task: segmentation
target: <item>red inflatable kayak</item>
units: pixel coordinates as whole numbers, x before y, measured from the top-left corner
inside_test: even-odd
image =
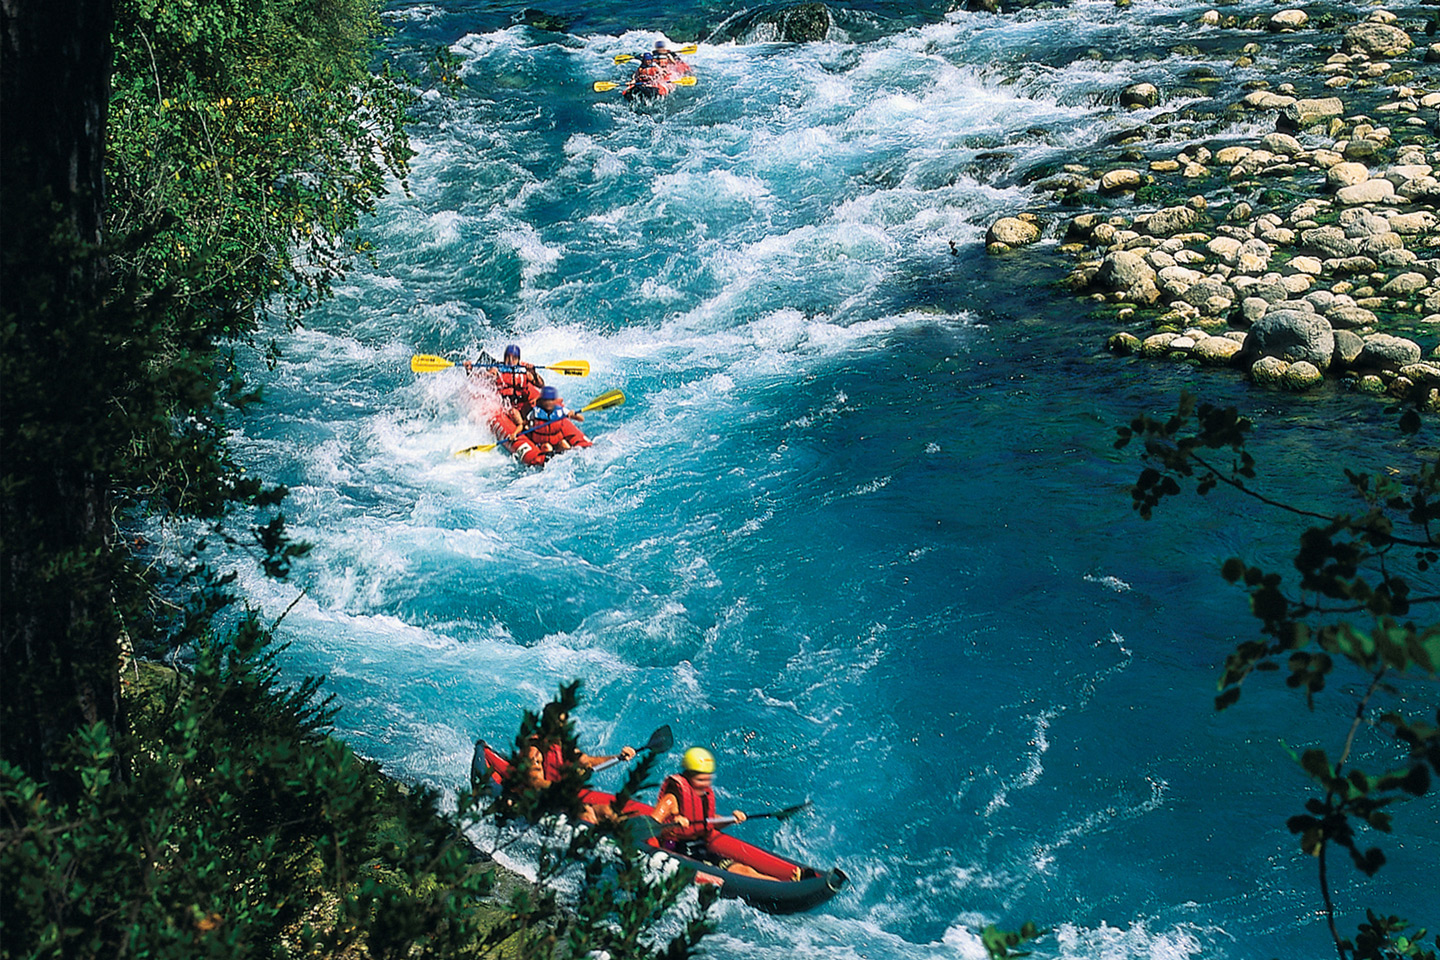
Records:
[[[745,864],[766,877],[758,878],[732,873],[714,863],[662,848],[658,836],[649,838],[644,842],[696,872],[696,882],[719,885],[721,896],[741,899],[766,912],[780,914],[805,911],[831,899],[849,879],[839,867],[824,871],[794,861],[724,833],[717,829],[708,847],[714,861],[731,860]],[[500,790],[511,763],[481,740],[476,743],[471,770],[471,789],[495,793]],[[614,795],[591,789],[580,797],[586,804],[612,804]],[[628,816],[650,816],[654,807],[632,799],[622,811]]]
[[[492,383],[482,378],[471,376],[466,382],[464,401],[472,420],[487,427],[501,448],[508,452],[520,463],[526,466],[541,467],[561,450],[544,451],[528,431],[520,431],[504,409],[501,400]],[[576,423],[567,418],[554,425],[550,430],[560,434],[571,447],[588,447],[593,445]],[[529,413],[530,407],[526,405],[517,408],[523,416]],[[533,393],[538,397],[538,387]]]

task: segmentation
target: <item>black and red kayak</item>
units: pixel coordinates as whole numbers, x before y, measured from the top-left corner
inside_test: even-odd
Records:
[[[717,828],[707,847],[715,861],[733,861],[744,864],[765,876],[761,879],[728,871],[719,865],[662,847],[659,836],[648,837],[644,842],[696,872],[696,883],[717,884],[721,896],[743,900],[761,910],[777,915],[805,911],[831,899],[849,879],[839,867],[824,871],[794,861],[724,833]],[[478,789],[487,784],[490,790],[498,791],[510,766],[509,760],[492,749],[483,740],[477,742],[471,769],[472,786]],[[585,804],[611,804],[615,799],[612,794],[590,789],[580,797]],[[631,799],[623,811],[626,816],[651,816],[654,807]]]

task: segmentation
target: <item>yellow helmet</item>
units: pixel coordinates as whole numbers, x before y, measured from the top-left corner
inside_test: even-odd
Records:
[[[707,750],[701,747],[690,747],[683,755],[682,765],[684,771],[707,774],[713,774],[716,766],[713,755]]]

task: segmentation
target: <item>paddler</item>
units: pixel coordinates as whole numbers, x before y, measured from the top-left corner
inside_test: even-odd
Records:
[[[521,761],[528,761],[525,772],[528,786],[538,790],[547,789],[565,777],[567,767],[577,766],[589,769],[607,761],[616,759],[627,761],[636,755],[636,749],[626,744],[616,755],[593,756],[577,751],[568,758],[561,736],[569,720],[568,715],[558,703],[551,702],[543,710],[540,731],[526,743]],[[581,819],[594,825],[601,818],[614,819],[614,814],[609,804],[586,804]]]
[[[692,68],[673,50],[669,46],[666,40],[660,38],[654,45],[653,56],[658,66],[671,78],[677,77],[690,72]]]
[[[584,421],[583,413],[571,411],[563,405],[563,401],[555,387],[547,386],[540,390],[535,406],[530,412],[531,427],[527,431],[532,441],[545,453],[567,452],[574,446],[589,446],[590,442],[580,430],[568,421]]]
[[[637,88],[646,88],[662,92],[667,75],[666,70],[657,62],[655,56],[651,53],[647,52],[640,55],[640,64],[626,89],[622,91],[622,95],[628,95]]]
[[[669,775],[662,783],[660,794],[652,813],[654,819],[665,826],[661,834],[662,846],[690,857],[708,862],[717,862],[709,847],[710,839],[718,830],[709,820],[716,816],[713,786],[716,765],[713,755],[706,749],[697,746],[686,749],[682,759],[682,773]],[[732,860],[718,860],[718,865],[730,872],[763,879],[772,879],[745,864]],[[739,809],[730,813],[736,823],[743,823],[747,816]]]
[[[515,344],[506,346],[503,361],[497,364],[480,365],[494,379],[502,404],[502,412],[512,423],[516,431],[524,428],[526,416],[530,413],[544,385],[543,380],[532,364],[521,362],[521,348]],[[467,372],[472,372],[477,365],[467,362],[463,365]]]

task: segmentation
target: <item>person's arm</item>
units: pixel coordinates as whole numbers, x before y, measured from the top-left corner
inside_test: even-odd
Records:
[[[635,749],[627,745],[622,747],[619,753],[615,755],[601,756],[592,756],[581,753],[579,759],[580,763],[587,767],[593,767],[598,764],[611,760],[618,759],[625,761],[631,759],[636,753]]]
[[[673,794],[662,793],[657,802],[652,812],[652,818],[663,824],[672,823],[677,826],[688,826],[689,822],[687,818],[679,815],[678,808],[678,801]]]
[[[528,378],[534,385],[543,387],[545,385],[543,379],[538,372],[533,364],[526,363]]]

